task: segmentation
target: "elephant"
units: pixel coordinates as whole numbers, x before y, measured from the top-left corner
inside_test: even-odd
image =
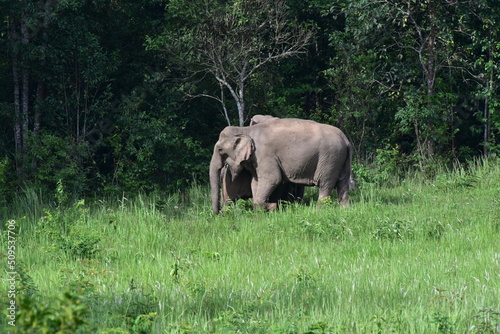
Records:
[[[212,158],[210,164],[210,180],[212,200],[212,207],[215,213],[220,213],[220,203],[221,171],[226,165],[234,181],[240,173],[250,172],[251,177],[251,187],[255,206],[271,211],[277,208],[277,202],[273,195],[277,189],[285,182],[291,182],[295,184],[307,186],[317,186],[319,190],[319,201],[329,197],[336,188],[339,201],[344,206],[348,206],[348,192],[354,185],[351,166],[352,156],[352,147],[344,133],[338,128],[308,120],[289,118],[273,118],[261,123],[246,127],[228,126],[222,130],[214,147]]]
[[[220,176],[222,193],[222,206],[226,205],[239,199],[247,199],[252,198],[252,191],[251,187],[252,175],[248,170],[242,170],[237,176],[233,177],[227,165],[222,168]],[[304,186],[295,184],[288,182],[283,182],[273,193],[271,199],[275,201],[300,202],[304,194]],[[278,119],[275,117],[264,115],[256,115],[251,119],[250,126],[264,122],[273,119]]]

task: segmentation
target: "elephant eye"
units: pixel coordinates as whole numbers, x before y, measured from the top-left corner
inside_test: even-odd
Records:
[[[224,153],[223,152],[222,148],[218,148],[219,155],[220,154]]]

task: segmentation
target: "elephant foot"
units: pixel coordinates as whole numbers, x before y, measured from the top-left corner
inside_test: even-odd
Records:
[[[349,206],[348,192],[346,191],[341,191],[339,194],[339,201],[342,207],[346,207]]]
[[[278,204],[276,203],[258,203],[254,202],[254,209],[256,210],[260,209],[264,209],[266,211],[273,211],[277,209]]]
[[[333,204],[331,197],[327,196],[328,197],[322,197],[318,198],[317,207],[319,209],[321,209],[322,206],[328,206],[332,204]]]

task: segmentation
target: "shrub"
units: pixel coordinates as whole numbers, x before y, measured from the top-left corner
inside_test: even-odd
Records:
[[[398,220],[393,220],[389,218],[385,218],[384,220],[380,220],[376,229],[373,233],[373,237],[377,239],[384,240],[389,240],[393,241],[406,239],[414,236],[415,230],[410,222],[406,221]]]
[[[68,209],[64,209],[67,198],[61,181],[59,179],[56,194],[57,207],[54,209],[46,209],[45,214],[38,223],[37,233],[47,235],[52,242],[53,246],[76,258],[91,258],[98,250],[97,246],[100,241],[99,234],[85,226],[85,217],[88,210],[85,207],[84,200],[80,200],[75,203]]]
[[[56,333],[74,333],[85,324],[84,316],[88,313],[88,309],[79,296],[66,291],[63,294],[50,301],[42,300],[26,295],[19,295],[17,299],[18,310],[16,316],[16,330],[20,333],[24,333],[28,334],[35,333],[47,334]]]

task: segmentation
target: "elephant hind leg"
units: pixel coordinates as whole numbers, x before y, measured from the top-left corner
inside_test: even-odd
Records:
[[[322,201],[331,197],[331,194],[334,188],[332,185],[320,185],[319,190],[318,203],[321,203]]]
[[[348,197],[348,193],[350,188],[351,181],[349,177],[346,178],[338,181],[336,185],[338,199],[342,206],[344,206],[344,207],[349,205]]]

